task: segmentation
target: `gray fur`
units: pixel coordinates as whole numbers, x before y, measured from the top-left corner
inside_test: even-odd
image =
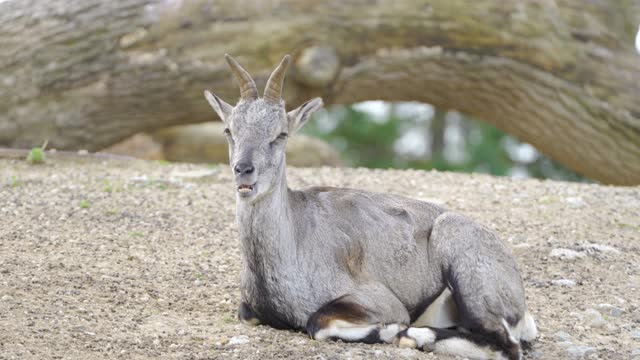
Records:
[[[408,325],[445,287],[450,287],[460,308],[462,326],[471,329],[481,327],[489,331],[502,331],[502,317],[513,327],[522,318],[526,309],[523,287],[515,262],[506,247],[494,234],[463,216],[449,212],[437,205],[400,196],[340,188],[313,188],[301,191],[288,189],[285,168],[285,138],[277,137],[284,132],[290,136],[307,121],[311,113],[322,105],[322,99],[316,98],[286,114],[283,100],[274,104],[261,98],[243,99],[234,107],[206,91],[206,97],[228,128],[230,162],[232,169],[239,163],[251,163],[256,170],[249,174],[235,174],[236,185],[255,185],[249,194],[237,193],[236,217],[242,247],[243,263],[241,278],[242,299],[262,321],[274,326],[303,329],[311,315],[327,303],[343,295],[366,309],[371,323],[395,323]]]

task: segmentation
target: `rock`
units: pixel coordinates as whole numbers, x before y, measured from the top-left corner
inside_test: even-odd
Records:
[[[229,340],[228,345],[242,345],[248,343],[249,343],[250,340],[248,336],[244,335],[239,335],[233,337]]]
[[[154,140],[149,134],[140,133],[132,136],[120,142],[100,151],[113,154],[131,156],[142,159],[153,160],[160,160],[164,158],[161,144]]]
[[[530,353],[529,352],[529,357],[532,359],[542,359],[544,354],[541,350],[537,349]]]
[[[553,334],[553,336],[554,340],[563,342],[567,342],[572,340],[570,335],[567,333],[563,331],[559,331]]]
[[[631,337],[634,339],[640,339],[640,329],[636,329],[632,331],[631,332]]]
[[[576,284],[576,282],[572,280],[568,279],[557,279],[551,281],[553,285],[559,286],[570,287],[574,287]]]
[[[509,242],[515,244],[519,244],[524,243],[527,241],[527,237],[525,235],[521,234],[517,234],[517,235],[510,236],[507,240]]]
[[[526,249],[531,248],[531,245],[527,243],[521,243],[513,246],[514,249]]]
[[[1,301],[9,301],[13,300],[13,297],[12,296],[7,294],[8,295],[4,295],[1,297],[0,298]]]
[[[585,330],[584,326],[580,325],[574,325],[573,328],[574,331],[579,333],[583,333]]]
[[[184,179],[198,179],[207,178],[213,176],[220,171],[217,169],[197,169],[199,170],[183,171],[175,171],[170,174],[170,177],[174,177]]]
[[[565,201],[570,207],[577,208],[581,208],[585,206],[586,204],[584,200],[582,198],[578,197],[569,197],[565,199]]]
[[[640,348],[635,348],[637,349],[632,350],[630,354],[630,357],[633,359],[640,359]]]
[[[606,330],[610,333],[612,334],[616,334],[620,333],[620,328],[615,325],[616,324],[609,323],[606,326]]]
[[[601,311],[600,312],[606,315],[614,317],[621,317],[625,310],[622,308],[609,304],[599,304],[597,308]]]
[[[587,309],[582,315],[583,322],[588,326],[595,328],[603,327],[606,323],[606,322],[601,313],[596,310],[592,309]]]
[[[595,353],[597,351],[595,347],[588,346],[584,346],[575,345],[568,347],[566,350],[570,357],[576,359],[584,358],[585,357]]]
[[[556,257],[561,259],[562,260],[572,260],[577,258],[581,258],[586,257],[584,253],[564,248],[556,248],[551,251],[550,254],[551,257]]]
[[[588,252],[598,252],[615,254],[619,254],[621,252],[620,251],[611,246],[600,244],[593,243],[589,244],[583,245],[580,248]]]

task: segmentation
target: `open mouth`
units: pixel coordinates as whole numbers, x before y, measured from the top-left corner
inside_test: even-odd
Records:
[[[242,184],[238,186],[238,192],[242,195],[246,195],[252,192],[254,187],[254,185]]]

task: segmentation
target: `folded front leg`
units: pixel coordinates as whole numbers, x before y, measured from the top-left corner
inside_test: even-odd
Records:
[[[347,342],[378,343],[393,343],[396,335],[407,327],[409,316],[407,310],[395,296],[385,287],[371,284],[363,286],[324,305],[308,319],[306,329],[310,336],[317,340],[324,340],[328,339],[335,340],[340,339]]]

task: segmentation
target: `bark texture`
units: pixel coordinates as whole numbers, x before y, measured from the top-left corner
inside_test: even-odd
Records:
[[[640,184],[640,58],[633,48],[633,39],[640,20],[640,0],[568,0],[542,1],[498,0],[476,1],[451,0],[374,2],[368,1],[338,1],[132,0],[112,1],[90,0],[22,0],[0,2],[0,146],[29,147],[47,140],[53,148],[98,150],[140,131],[215,119],[201,93],[207,87],[230,102],[238,97],[238,90],[224,64],[223,53],[231,53],[255,75],[259,87],[264,85],[268,73],[286,52],[294,56],[295,64],[285,88],[285,97],[292,107],[312,96],[322,96],[327,103],[349,103],[362,100],[423,101],[444,109],[455,109],[489,122],[536,147],[568,167],[607,184]]]

